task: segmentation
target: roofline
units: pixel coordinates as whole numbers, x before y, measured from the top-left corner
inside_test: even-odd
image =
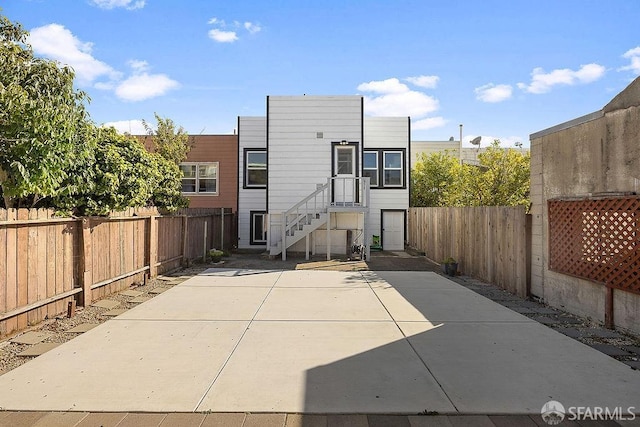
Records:
[[[530,140],[537,139],[548,135],[554,133],[571,128],[575,126],[595,120],[604,116],[603,110],[599,110],[594,112],[548,128],[534,133],[530,135]]]

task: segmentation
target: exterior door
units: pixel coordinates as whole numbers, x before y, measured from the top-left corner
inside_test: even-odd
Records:
[[[335,180],[333,186],[333,200],[336,205],[352,205],[356,200],[356,180],[354,179],[356,175],[356,147],[352,145],[336,145],[334,148],[334,163],[333,167]]]
[[[404,211],[382,211],[382,238],[383,250],[393,251],[404,250]]]

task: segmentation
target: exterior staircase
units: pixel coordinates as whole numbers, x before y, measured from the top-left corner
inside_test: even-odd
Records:
[[[289,209],[281,214],[279,223],[270,220],[270,230],[274,231],[274,226],[279,226],[280,236],[279,241],[273,234],[270,238],[269,255],[274,256],[282,254],[282,259],[286,261],[286,250],[293,245],[301,240],[320,227],[326,224],[332,211],[368,211],[369,191],[369,177],[340,178],[328,178],[327,183],[318,185],[316,190]],[[338,194],[351,194],[350,200]],[[334,194],[335,188],[343,189],[341,193]],[[351,189],[350,193],[344,189]]]

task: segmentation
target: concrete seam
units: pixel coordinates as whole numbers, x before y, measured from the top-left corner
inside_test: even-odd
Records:
[[[363,278],[367,283],[369,287],[394,323],[397,328],[404,338],[407,343],[421,362],[425,368],[436,382],[438,386],[447,399],[452,405],[456,412],[460,412],[459,410],[438,379],[418,352],[414,346],[402,330],[395,319],[391,314],[371,285],[371,284],[362,272],[360,272]]]
[[[197,412],[198,407],[200,406],[215,383],[224,370],[233,355],[245,336],[247,332],[250,328],[255,319],[255,318],[262,307],[280,279],[284,271],[285,270],[280,270],[279,274],[277,278],[272,285],[255,312],[238,340],[227,357],[216,375],[207,388],[200,399],[194,407],[193,412]]]

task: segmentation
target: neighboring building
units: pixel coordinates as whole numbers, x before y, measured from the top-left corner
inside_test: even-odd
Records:
[[[638,78],[601,110],[531,135],[532,260],[531,265],[531,293],[553,306],[640,333],[640,196],[640,78]]]
[[[184,176],[182,182],[182,192],[190,201],[189,208],[230,208],[236,213],[238,205],[237,199],[238,195],[238,136],[234,135],[189,135],[190,150],[185,161],[179,166]],[[153,151],[151,136],[147,135],[136,135],[148,151]]]
[[[448,141],[412,141],[411,146],[411,163],[414,164],[421,159],[419,158],[423,153],[427,155],[438,153],[448,154],[458,159],[460,158],[460,153],[459,140],[450,140]],[[485,152],[488,147],[462,147],[462,160],[464,164],[471,164],[476,165],[479,163],[478,158],[478,154]],[[524,153],[530,150],[527,148],[516,148]]]
[[[236,213],[238,206],[238,139],[237,135],[191,135],[192,146],[185,161],[181,163],[180,167],[184,175],[182,183],[183,194],[190,199],[189,208],[231,208]]]
[[[268,250],[271,255],[286,254],[286,250],[307,253],[346,254],[353,245],[364,245],[367,252],[373,242],[388,250],[404,250],[406,214],[409,205],[410,135],[409,117],[364,117],[364,99],[360,96],[268,96],[266,117],[238,117],[238,177],[239,183],[238,208],[239,248]]]

